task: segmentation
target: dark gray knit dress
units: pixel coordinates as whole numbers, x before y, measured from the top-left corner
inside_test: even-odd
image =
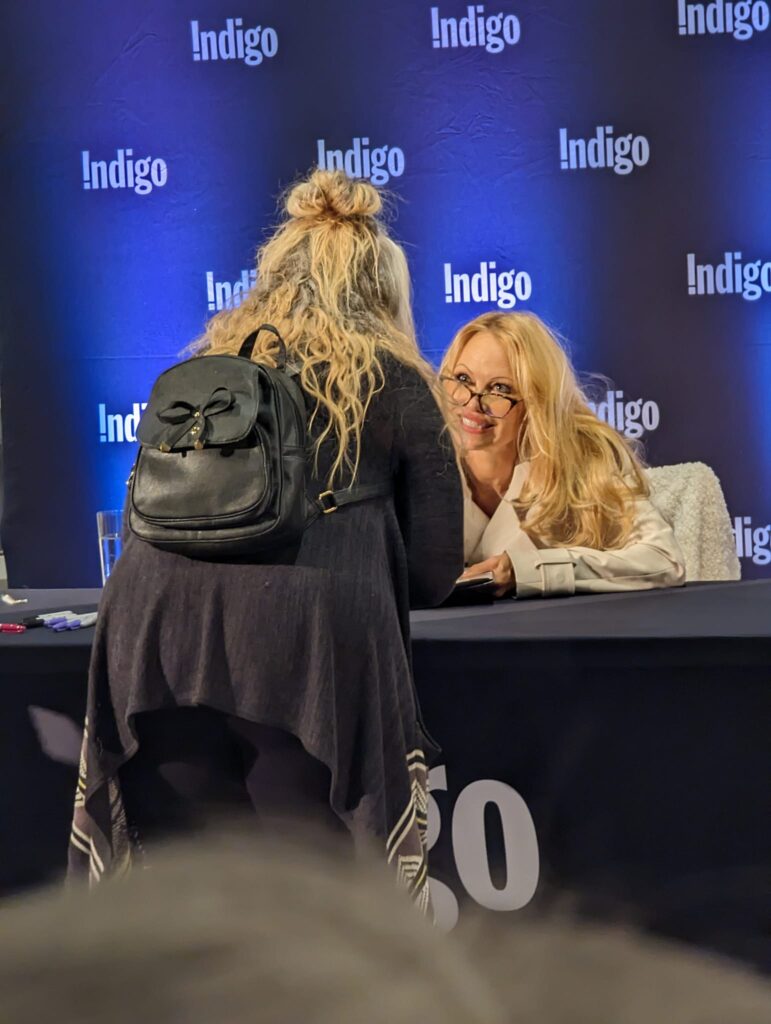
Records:
[[[138,748],[131,717],[140,712],[200,704],[247,720],[289,731],[332,772],[330,805],[353,833],[378,837],[403,882],[425,903],[426,760],[434,751],[423,730],[410,673],[409,607],[437,605],[447,596],[463,565],[462,498],[458,475],[438,409],[425,382],[414,371],[388,359],[385,387],[372,401],[363,432],[358,484],[393,480],[393,496],[351,505],[316,520],[307,530],[295,565],[212,564],[161,551],[131,537],[104,591],[96,632],[89,681],[87,721],[71,846],[71,869],[96,879],[128,868],[134,856],[121,801],[118,770]],[[321,453],[318,490],[322,492],[335,450],[331,444]]]

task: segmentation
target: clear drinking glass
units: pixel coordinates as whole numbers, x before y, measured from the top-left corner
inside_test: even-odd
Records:
[[[103,586],[109,576],[121,552],[122,510],[104,510],[96,513],[99,541],[101,570]]]

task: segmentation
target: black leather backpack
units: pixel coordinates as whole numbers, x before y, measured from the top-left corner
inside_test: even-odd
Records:
[[[130,480],[128,524],[133,534],[160,548],[202,559],[225,561],[247,558],[265,562],[298,544],[307,525],[319,515],[334,512],[341,506],[390,493],[390,483],[353,487],[343,491],[325,491],[314,498],[309,492],[307,417],[303,394],[287,364],[285,344],[275,328],[265,323],[245,339],[237,356],[223,355],[196,357],[171,367],[157,378],[137,430],[140,449]],[[275,333],[279,343],[278,367],[274,369],[251,361],[253,347],[261,330]]]

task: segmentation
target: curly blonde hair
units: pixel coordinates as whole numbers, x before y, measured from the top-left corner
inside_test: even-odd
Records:
[[[382,358],[385,353],[418,371],[433,387],[434,373],[418,351],[411,311],[410,280],[406,258],[401,248],[389,237],[382,218],[383,202],[380,192],[367,181],[350,179],[341,171],[316,170],[289,190],[284,198],[284,220],[257,253],[257,282],[238,308],[222,310],[209,321],[204,334],[195,344],[205,354],[235,353],[247,335],[263,322],[276,326],[286,344],[289,360],[299,366],[301,387],[315,402],[310,426],[322,409],[328,415],[316,441],[316,458],[322,444],[334,434],[338,448],[329,477],[329,484],[347,473],[352,483],[358,470],[362,426],[372,397],[384,386]],[[275,338],[264,331],[259,337],[252,357],[255,361],[274,362],[277,351]]]
[[[493,334],[506,351],[517,393],[523,400],[525,412],[519,439],[520,459],[532,461],[527,486],[515,505],[522,514],[523,528],[530,536],[554,546],[584,546],[602,550],[621,547],[630,540],[634,524],[634,501],[649,494],[638,450],[592,412],[567,355],[557,338],[535,314],[527,312],[500,313],[491,311],[478,317],[458,330],[444,357],[440,373],[452,373],[467,342],[482,330]]]

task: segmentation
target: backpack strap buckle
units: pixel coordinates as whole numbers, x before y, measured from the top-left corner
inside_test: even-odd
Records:
[[[383,481],[375,484],[359,485],[336,491],[330,490],[321,493],[316,500],[317,513],[328,515],[345,506],[379,497],[385,497],[391,495],[392,491],[391,481]]]
[[[338,510],[338,505],[336,500],[335,491],[329,490],[319,494],[318,499],[319,506],[322,514],[327,515],[331,514]]]

